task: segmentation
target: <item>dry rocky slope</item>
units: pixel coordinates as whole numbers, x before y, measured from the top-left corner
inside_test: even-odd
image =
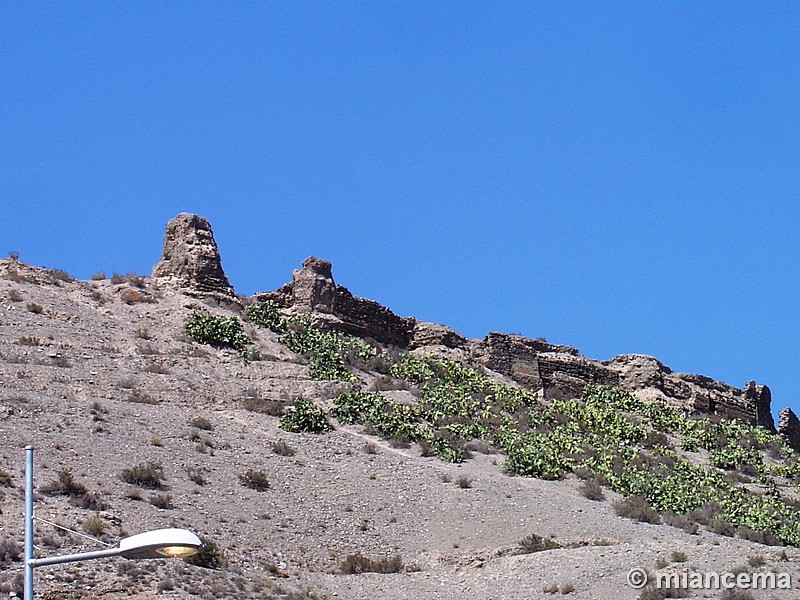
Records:
[[[281,407],[300,395],[327,406],[337,393],[380,387],[381,373],[361,368],[352,381],[312,380],[304,357],[291,351],[275,333],[248,323],[245,330],[261,360],[244,360],[236,350],[199,344],[185,335],[185,323],[196,310],[235,317],[247,303],[273,301],[286,316],[310,314],[319,327],[352,335],[382,347],[452,359],[479,369],[494,381],[535,391],[546,400],[579,395],[586,384],[618,386],[646,399],[663,398],[686,415],[710,415],[752,423],[774,431],[768,387],[749,382],[741,389],[698,375],[675,373],[652,357],[628,354],[605,361],[589,360],[572,347],[496,332],[478,340],[468,339],[448,327],[399,316],[374,301],[357,297],[334,281],[329,261],[308,257],[284,287],[245,298],[237,296],[224,273],[209,222],[196,215],[180,214],[167,224],[162,255],[149,278],[132,275],[77,281],[60,271],[33,267],[12,258],[0,260],[0,434],[4,439],[0,459],[0,599],[18,594],[21,569],[16,544],[22,537],[22,448],[36,446],[37,517],[115,542],[120,536],[169,525],[193,529],[225,551],[227,567],[210,569],[174,561],[98,561],[37,571],[38,598],[180,598],[511,599],[546,598],[554,588],[574,599],[635,599],[641,592],[626,585],[626,573],[633,567],[652,568],[662,558],[672,570],[725,571],[738,567],[791,573],[800,583],[800,550],[770,546],[702,530],[698,533],[620,518],[611,505],[620,496],[607,490],[605,502],[587,499],[573,476],[553,481],[511,476],[503,470],[501,453],[479,453],[458,465],[421,455],[418,445],[396,444],[356,425],[337,425],[330,434],[289,433],[262,407]],[[46,555],[95,548],[92,542],[37,521],[37,552]],[[399,556],[406,568],[394,573],[339,574],[343,559],[356,553],[377,559]],[[782,410],[777,432],[794,450],[800,449],[800,422],[789,409]],[[154,488],[124,482],[124,470],[147,464],[164,474]],[[531,534],[555,539],[558,547],[520,554],[519,541]],[[242,486],[247,470],[266,474],[268,486]],[[796,590],[753,591],[756,598],[797,598]],[[408,389],[381,392],[400,401],[414,401]],[[690,591],[686,597],[724,597],[717,591]],[[685,553],[686,562],[669,559],[675,551]],[[62,485],[72,475],[73,487]]]

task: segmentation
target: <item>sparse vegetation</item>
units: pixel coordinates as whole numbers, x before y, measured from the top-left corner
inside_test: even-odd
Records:
[[[213,425],[209,419],[205,417],[201,416],[196,416],[191,419],[189,423],[192,427],[202,430],[209,431],[213,430]]]
[[[121,301],[128,305],[134,305],[145,302],[150,303],[155,303],[155,298],[136,289],[126,287],[119,292]]]
[[[754,597],[752,593],[746,590],[736,589],[725,589],[720,597],[721,600],[754,600]]]
[[[267,475],[262,470],[249,469],[244,473],[239,475],[240,483],[245,487],[261,492],[268,490],[270,485]]]
[[[106,532],[106,523],[99,515],[93,515],[83,519],[81,526],[87,533],[95,537],[100,537]]]
[[[138,388],[134,387],[129,394],[125,400],[129,402],[154,405],[160,404],[160,400],[149,395],[149,394]]]
[[[597,501],[601,501],[605,499],[605,495],[601,486],[595,480],[585,480],[579,488],[579,492],[585,497],[590,500]]]
[[[686,562],[688,557],[684,551],[676,550],[671,552],[670,558],[673,563],[682,563]]]
[[[150,363],[143,368],[142,371],[150,373],[161,374],[167,374],[170,372],[169,368],[164,365],[163,362],[157,362],[159,361]]]
[[[282,441],[276,441],[272,443],[272,449],[274,453],[279,455],[288,457],[293,456],[295,452],[286,442]]]
[[[0,542],[0,565],[7,564],[13,562],[19,562],[22,560],[23,552],[23,548],[16,540],[9,538],[3,538]]]
[[[202,545],[199,552],[196,555],[183,559],[189,564],[209,569],[222,569],[226,567],[228,562],[224,550],[212,539],[201,535],[200,538]]]
[[[699,528],[698,523],[694,521],[686,515],[678,515],[672,511],[668,511],[661,517],[664,523],[670,526],[681,529],[686,532],[693,535],[698,533]]]
[[[143,463],[130,468],[123,469],[121,473],[121,479],[127,483],[150,489],[161,489],[165,486],[163,482],[164,476],[163,466],[159,463],[150,461],[152,462]]]
[[[642,522],[656,524],[660,523],[660,516],[649,504],[646,499],[636,496],[625,500],[615,502],[613,506],[616,514],[622,517]]]
[[[44,312],[44,308],[40,305],[34,302],[28,302],[26,305],[26,309],[30,312],[36,314],[41,314]]]
[[[7,487],[13,487],[13,479],[11,475],[6,471],[0,468],[0,486]]]
[[[752,555],[748,557],[748,563],[750,567],[754,568],[758,568],[763,566],[767,563],[763,556],[759,555]]]
[[[169,510],[174,508],[173,500],[170,494],[163,493],[161,494],[154,494],[150,496],[149,501],[153,506],[160,509]]]
[[[206,485],[208,482],[205,476],[207,470],[203,467],[195,466],[187,467],[187,473],[190,480],[194,483],[201,486]]]
[[[736,532],[735,528],[725,519],[721,517],[714,517],[708,522],[707,529],[711,532],[728,537],[734,537]]]
[[[472,487],[472,479],[465,475],[461,475],[457,478],[456,483],[460,488],[464,489],[468,489]]]
[[[565,595],[569,594],[575,590],[575,588],[573,584],[569,582],[568,582],[561,585],[558,590],[561,595]]]
[[[264,398],[256,388],[250,388],[245,391],[242,405],[245,410],[266,414],[273,416],[281,416],[288,402],[283,400],[271,399]]]
[[[50,496],[61,495],[73,498],[83,498],[89,496],[89,492],[86,486],[80,482],[76,481],[71,471],[65,469],[58,471],[56,479],[40,487],[39,491],[44,494]]]
[[[358,553],[348,555],[345,559],[339,566],[338,573],[345,574],[380,573],[385,574],[398,573],[404,571],[404,564],[400,556],[396,556],[374,559]]]
[[[529,554],[549,550],[561,548],[563,546],[551,538],[539,536],[538,534],[532,533],[519,541],[519,554]]]

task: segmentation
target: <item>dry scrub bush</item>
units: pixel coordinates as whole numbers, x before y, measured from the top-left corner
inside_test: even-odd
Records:
[[[549,550],[561,548],[561,544],[548,537],[543,537],[536,534],[531,534],[520,540],[518,554],[529,554]]]
[[[344,574],[360,574],[370,572],[386,574],[397,573],[404,571],[404,565],[402,560],[399,556],[395,556],[388,558],[373,559],[359,553],[355,553],[347,556],[345,560],[339,565],[339,573]]]
[[[203,536],[199,536],[202,544],[199,552],[195,555],[184,559],[186,563],[208,569],[224,569],[227,565],[227,559],[223,549],[213,540]]]
[[[174,505],[170,494],[155,494],[150,496],[149,500],[150,504],[151,504],[157,508],[167,510],[173,509]]]
[[[163,489],[163,480],[164,474],[162,464],[155,462],[149,462],[140,464],[130,468],[123,469],[120,476],[123,481],[130,484],[153,489]]]
[[[292,456],[296,453],[286,442],[282,441],[277,441],[272,443],[272,449],[274,453],[283,456]]]
[[[198,416],[191,419],[189,423],[191,426],[201,430],[209,431],[213,430],[213,425],[208,418],[200,416]]]
[[[251,469],[249,469],[244,473],[239,475],[240,484],[246,487],[260,492],[268,490],[270,486],[267,476],[263,471]]]
[[[83,520],[82,527],[86,532],[93,536],[98,537],[102,536],[105,532],[106,528],[106,524],[104,520],[97,515],[93,515]]]
[[[580,493],[589,500],[597,501],[601,501],[605,499],[605,496],[602,488],[595,480],[585,480],[579,488]]]
[[[0,541],[0,565],[15,562],[21,561],[22,557],[22,548],[18,542],[10,538],[5,538]]]
[[[614,509],[617,515],[626,518],[646,523],[659,524],[661,520],[659,515],[649,504],[644,498],[635,496],[625,500],[614,502]]]

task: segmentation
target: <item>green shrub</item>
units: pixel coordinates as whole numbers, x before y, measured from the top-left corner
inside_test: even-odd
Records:
[[[312,401],[303,397],[298,397],[295,401],[293,406],[288,408],[284,414],[280,417],[280,427],[288,431],[293,432],[325,433],[334,429],[328,420],[323,409],[318,406]]]
[[[354,337],[337,332],[324,330],[314,325],[309,315],[300,315],[287,322],[287,332],[281,336],[281,340],[290,350],[309,357],[309,375],[315,380],[329,380],[356,381],[356,377],[348,370],[347,363],[353,359],[368,360],[374,358],[374,352],[371,347]]]
[[[335,397],[333,415],[341,424],[361,424],[370,432],[386,437],[392,445],[418,443],[424,456],[435,455],[444,461],[459,462],[469,457],[469,449],[496,447],[506,455],[504,466],[512,474],[556,480],[576,470],[597,483],[584,483],[581,490],[587,497],[602,497],[601,485],[628,499],[615,507],[622,515],[657,523],[662,512],[666,522],[696,534],[698,524],[713,521],[712,530],[725,523],[724,531],[764,543],[800,544],[798,507],[780,498],[779,478],[786,478],[795,485],[800,484],[800,461],[777,437],[762,428],[745,423],[686,418],[663,401],[645,401],[621,389],[597,385],[586,386],[580,398],[553,399],[545,404],[533,392],[496,383],[477,370],[452,360],[394,352],[379,352],[356,338],[315,326],[308,315],[282,319],[274,303],[250,304],[245,313],[249,321],[277,332],[283,345],[308,359],[309,374],[315,379],[356,381],[355,369],[378,370],[392,379],[391,389],[411,389],[418,402],[401,403],[375,392],[351,392]],[[329,432],[332,428],[323,409],[301,397],[281,416],[281,427],[290,431]],[[244,401],[246,409],[278,415],[284,410],[283,402],[262,400],[256,392]],[[746,472],[766,490],[760,495],[739,486],[741,479],[724,476],[734,468]],[[695,464],[677,456],[677,446],[687,451],[707,451],[712,467]]]
[[[252,303],[243,310],[246,318],[255,324],[266,328],[276,333],[282,334],[287,332],[287,327],[286,321],[278,312],[278,305],[271,301]]]
[[[190,316],[185,326],[186,333],[195,341],[219,347],[229,347],[241,352],[245,350],[250,341],[244,332],[244,328],[238,318],[213,315],[206,311],[195,311]]]

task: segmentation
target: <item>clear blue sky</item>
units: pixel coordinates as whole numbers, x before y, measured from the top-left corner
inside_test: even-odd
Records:
[[[675,370],[702,373],[739,386],[751,377],[772,387],[775,407],[798,406],[798,274],[800,270],[800,3],[789,2],[291,2],[1,2],[0,12],[0,254],[15,249],[26,262],[64,269],[83,279],[100,270],[148,273],[159,255],[164,223],[180,210],[200,213],[211,220],[228,275],[239,293],[249,293],[280,286],[308,254],[331,259],[336,281],[403,314],[443,323],[475,338],[493,330],[517,332],[575,346],[593,359],[634,352],[655,355]]]

